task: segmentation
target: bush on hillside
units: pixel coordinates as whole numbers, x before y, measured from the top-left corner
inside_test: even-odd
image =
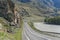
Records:
[[[52,24],[60,25],[60,17],[55,17],[53,18],[46,18],[44,21],[45,23]]]

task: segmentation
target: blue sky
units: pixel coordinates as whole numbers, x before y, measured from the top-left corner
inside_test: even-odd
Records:
[[[29,2],[31,1],[29,0],[17,0],[22,2],[24,3]]]
[[[54,4],[55,7],[60,8],[60,0],[53,0]]]

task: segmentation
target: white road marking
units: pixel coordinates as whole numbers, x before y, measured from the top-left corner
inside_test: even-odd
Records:
[[[26,35],[27,40],[30,40],[28,36],[27,36],[25,32],[24,33],[25,37]]]

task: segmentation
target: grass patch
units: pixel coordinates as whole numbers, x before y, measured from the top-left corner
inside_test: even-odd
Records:
[[[3,36],[4,36],[4,32],[0,32],[0,37]]]
[[[22,34],[23,26],[22,28],[23,22],[24,21],[21,19],[20,23],[21,21],[20,28],[17,28],[13,30],[17,32],[13,33],[7,33],[6,31],[0,32],[0,40],[9,40],[7,39],[12,40],[22,40]],[[4,18],[0,18],[0,22],[3,26],[3,27],[2,31],[3,30],[7,28],[12,27],[10,26],[6,23],[4,22],[6,22]]]
[[[22,40],[22,28],[21,28],[19,29],[18,29],[15,35],[15,39],[18,40]]]
[[[22,40],[22,36],[23,26],[23,21],[21,19],[20,23],[21,22],[20,26],[22,27],[18,28],[15,29],[16,33],[12,34],[10,34],[10,37],[14,38],[14,40]],[[9,35],[9,34],[8,33],[8,35]]]

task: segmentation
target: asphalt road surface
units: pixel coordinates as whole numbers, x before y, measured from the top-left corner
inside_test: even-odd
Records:
[[[60,25],[55,25],[42,23],[40,22],[41,23],[37,22],[38,23],[35,22],[34,24],[35,28],[40,29],[38,30],[50,32],[60,33]]]
[[[50,34],[48,35],[43,34],[45,33],[41,33],[37,32],[30,27],[27,22],[24,22],[23,34],[22,35],[22,40],[60,40],[60,34],[57,34],[47,33],[45,34]],[[53,36],[52,37],[52,35],[53,35]]]

